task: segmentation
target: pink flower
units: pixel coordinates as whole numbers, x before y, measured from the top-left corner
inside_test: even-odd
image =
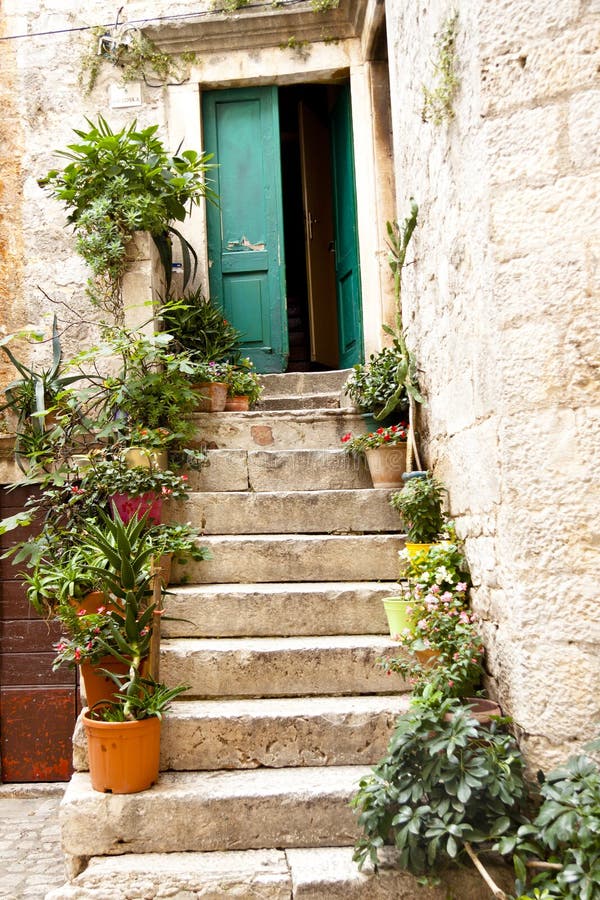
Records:
[[[440,592],[440,589],[438,585],[434,585],[430,588],[430,592],[434,594],[436,594]]]
[[[81,657],[81,652],[80,648],[76,648],[74,652],[74,657],[76,661],[79,661]]]
[[[91,651],[93,648],[93,642],[91,641],[89,641],[86,646],[87,651]]]
[[[86,615],[86,613],[85,609],[79,609],[77,613],[78,617],[82,617]]]
[[[456,586],[456,590],[460,592],[464,592],[467,588],[467,584],[463,582],[459,582]]]
[[[100,614],[102,614],[106,612],[106,608],[105,606],[101,606],[97,608],[97,612]]]
[[[450,679],[448,681],[448,685],[449,687],[453,687],[454,685],[454,681]]]
[[[428,628],[428,623],[426,619],[422,619],[418,621],[417,626],[419,629],[423,630],[427,630]]]
[[[453,596],[451,592],[446,591],[442,594],[440,599],[444,602],[446,603],[450,602],[453,598]]]
[[[468,614],[464,611],[463,610],[460,614],[460,621],[464,623],[469,623],[470,619]]]
[[[456,662],[459,658],[459,656],[460,656],[458,652],[456,652],[455,654],[454,652],[453,658]]]

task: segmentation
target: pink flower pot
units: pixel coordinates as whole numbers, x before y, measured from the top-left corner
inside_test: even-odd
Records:
[[[160,524],[161,520],[162,506],[162,497],[154,492],[150,491],[138,496],[132,497],[126,494],[114,494],[111,498],[111,502],[116,508],[123,522],[126,523],[130,521],[135,514],[141,517],[148,511],[148,520],[154,524]]]

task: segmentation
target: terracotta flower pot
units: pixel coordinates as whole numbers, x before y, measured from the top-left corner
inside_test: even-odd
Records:
[[[468,706],[471,716],[477,720],[481,724],[488,724],[492,721],[492,716],[502,716],[501,708],[497,702],[488,699],[477,697],[464,697],[461,701],[463,705]],[[453,713],[446,713],[444,717],[446,721],[451,721],[453,717]]]
[[[147,789],[158,780],[160,747],[161,720],[157,716],[137,721],[119,722],[105,722],[93,720],[84,712],[83,722],[87,737],[90,775],[93,789],[100,792],[120,794],[129,794]]]
[[[227,398],[228,385],[226,383],[214,382],[207,382],[196,384],[192,386],[198,397],[197,404],[197,410],[203,412],[217,412],[224,411]]]
[[[131,497],[127,494],[116,494],[112,495],[111,500],[118,512],[123,522],[128,523],[136,514],[140,517],[148,511],[148,520],[154,524],[160,524],[162,512],[162,497],[154,492],[150,491],[135,497]]]
[[[398,488],[403,486],[402,476],[406,469],[407,443],[398,443],[366,450],[366,458],[374,487],[385,488]]]
[[[249,400],[248,396],[238,395],[231,397],[227,397],[225,407],[225,411],[249,411]]]

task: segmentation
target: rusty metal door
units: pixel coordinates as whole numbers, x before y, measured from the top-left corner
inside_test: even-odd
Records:
[[[72,738],[77,712],[78,695],[75,671],[64,668],[53,674],[51,666],[54,655],[52,647],[60,633],[58,626],[40,619],[27,602],[25,588],[18,577],[18,571],[9,560],[0,560],[0,778],[3,783],[67,781],[72,773]],[[23,506],[32,488],[19,488],[10,492],[0,486],[0,518],[17,513]],[[5,549],[25,533],[21,530],[0,536],[0,546]]]

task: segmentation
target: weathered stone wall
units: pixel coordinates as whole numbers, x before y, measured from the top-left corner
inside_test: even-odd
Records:
[[[440,0],[409,4],[387,0],[398,215],[404,217],[411,193],[420,204],[420,222],[410,251],[415,263],[404,272],[404,318],[430,403],[423,414],[427,462],[450,487],[451,511],[464,538],[476,588],[474,601],[485,636],[491,689],[515,720],[532,763],[548,765],[565,757],[574,747],[600,730],[600,624],[597,586],[600,434],[598,283],[600,164],[600,7],[597,2],[566,0],[551,4],[526,0],[453,4]],[[431,85],[435,34],[455,6],[459,9],[457,56],[461,84],[454,106],[457,118],[437,126],[422,121],[422,83]]]

